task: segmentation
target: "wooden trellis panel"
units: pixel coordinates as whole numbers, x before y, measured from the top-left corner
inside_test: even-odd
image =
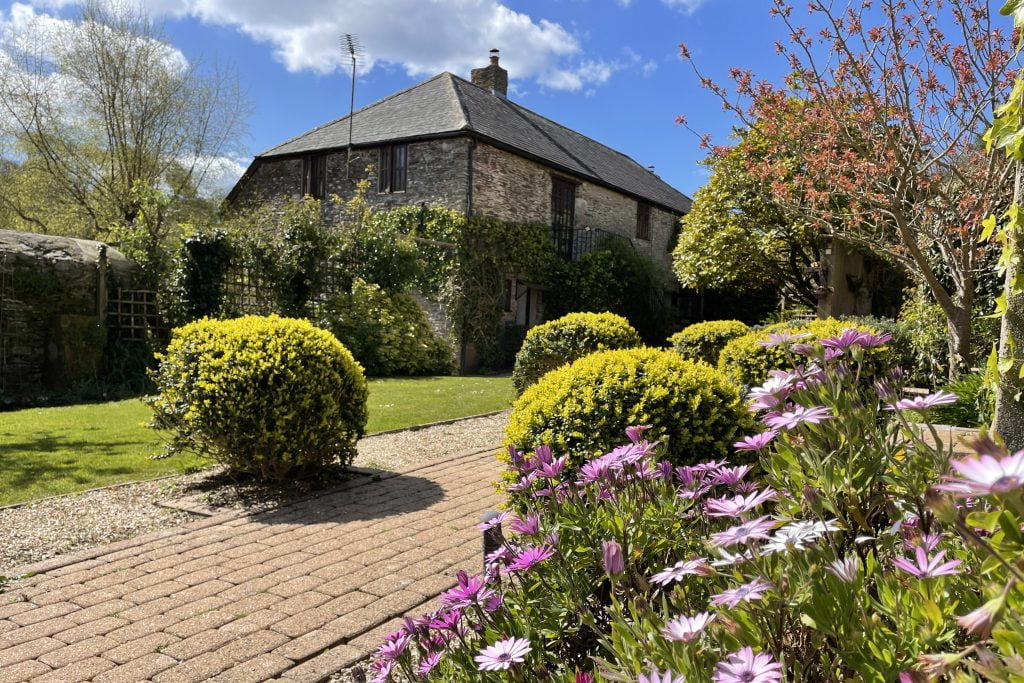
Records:
[[[166,336],[168,329],[160,314],[156,292],[151,290],[139,290],[119,289],[108,301],[107,327],[120,339],[143,341]]]

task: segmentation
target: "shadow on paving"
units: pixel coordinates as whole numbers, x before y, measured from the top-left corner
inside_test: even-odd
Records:
[[[386,477],[378,481],[362,482],[293,502],[281,507],[256,514],[252,517],[262,523],[273,524],[317,523],[332,522],[339,523],[377,519],[423,510],[442,500],[445,495],[444,489],[436,482],[426,478],[404,474]]]

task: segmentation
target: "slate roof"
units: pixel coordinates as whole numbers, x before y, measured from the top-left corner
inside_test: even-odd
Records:
[[[471,134],[569,173],[627,193],[681,213],[689,212],[691,200],[629,157],[534,112],[450,73],[446,72],[356,111],[352,117],[352,145],[361,146],[401,140],[463,134]],[[258,154],[257,160],[346,147],[349,143],[349,117],[345,116],[309,131]]]

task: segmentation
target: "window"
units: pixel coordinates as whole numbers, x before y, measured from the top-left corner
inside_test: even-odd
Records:
[[[651,206],[645,203],[637,202],[636,238],[650,241],[651,237]]]
[[[567,259],[571,259],[573,254],[574,220],[576,184],[560,178],[552,177],[552,234],[558,254]]]
[[[400,192],[406,190],[406,185],[408,158],[407,145],[393,145],[380,148],[379,155],[378,192]]]
[[[315,199],[324,199],[326,196],[326,155],[311,155],[303,158],[303,185],[302,189],[303,195],[307,195]]]

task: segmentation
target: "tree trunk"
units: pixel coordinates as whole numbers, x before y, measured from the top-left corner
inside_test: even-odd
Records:
[[[1004,289],[1006,300],[1006,309],[1002,318],[998,353],[999,371],[996,395],[996,408],[993,428],[1003,439],[1012,452],[1024,448],[1024,381],[1021,377],[1021,345],[1024,341],[1024,291],[1015,291],[1014,282],[1018,275],[1020,250],[1024,244],[1024,228],[1012,224],[1007,235],[1008,246],[1019,257],[1010,259],[1007,267]],[[1015,205],[1021,201],[1022,169],[1018,161],[1013,201]]]
[[[970,371],[972,361],[971,354],[972,330],[972,312],[970,307],[960,306],[953,317],[947,317],[947,327],[949,335],[948,345],[949,349],[949,379],[954,380],[962,374]]]

